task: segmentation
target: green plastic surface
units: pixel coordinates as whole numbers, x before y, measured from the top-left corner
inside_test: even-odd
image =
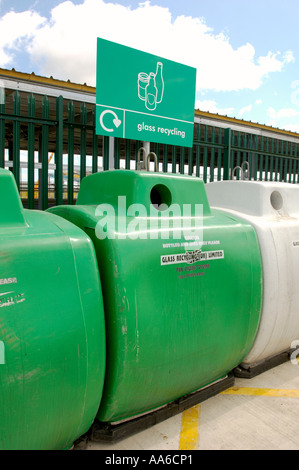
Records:
[[[70,447],[74,441],[88,430],[96,415],[102,394],[106,359],[105,330],[101,284],[93,244],[84,232],[60,217],[47,213],[23,210],[11,172],[0,170],[0,339],[5,349],[5,361],[0,366],[0,450],[62,449]]]
[[[209,207],[203,182],[197,178],[174,175],[116,170],[87,176],[82,182],[76,206],[61,206],[49,210],[72,222],[84,230],[93,240],[97,255],[103,292],[107,337],[107,364],[103,397],[97,418],[105,422],[116,422],[154,409],[192,392],[222,378],[242,361],[253,343],[260,319],[262,291],[262,271],[259,247],[255,231],[249,224]],[[161,265],[161,257],[183,254],[196,248],[190,246],[176,246],[187,242],[183,236],[180,240],[163,240],[159,231],[157,239],[131,239],[128,233],[123,240],[116,234],[114,239],[107,238],[100,240],[96,235],[96,226],[100,219],[95,214],[99,203],[112,204],[116,212],[118,196],[126,196],[128,205],[140,202],[150,210],[152,189],[158,185],[166,186],[172,204],[203,204],[203,240],[202,251],[221,250],[225,254],[222,259],[201,260],[191,264],[186,263]],[[134,218],[117,214],[118,222],[127,227]],[[163,215],[159,210],[155,209],[157,217]]]

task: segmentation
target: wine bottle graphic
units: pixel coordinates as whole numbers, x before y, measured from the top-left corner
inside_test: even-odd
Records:
[[[157,62],[156,73],[152,72],[149,75],[143,71],[138,74],[138,95],[139,99],[145,101],[146,108],[152,111],[156,109],[157,104],[162,102],[163,98],[164,90],[163,67],[162,62]]]
[[[145,104],[147,109],[151,110],[155,110],[156,108],[158,91],[156,86],[155,75],[152,71],[149,76],[149,82],[145,89]]]
[[[163,98],[164,88],[164,83],[162,71],[163,67],[163,64],[160,62],[158,62],[157,65],[155,78],[157,91],[157,101],[156,99],[157,104],[161,102]]]

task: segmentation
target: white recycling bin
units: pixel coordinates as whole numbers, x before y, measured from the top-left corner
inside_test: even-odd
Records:
[[[256,367],[292,349],[292,343],[299,339],[299,185],[284,183],[234,180],[209,183],[205,186],[211,208],[218,208],[249,222],[255,229],[259,241],[263,270],[263,300],[260,324],[253,344],[251,349],[240,365],[244,370]]]

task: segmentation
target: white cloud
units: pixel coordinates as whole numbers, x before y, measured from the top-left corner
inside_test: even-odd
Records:
[[[276,111],[273,107],[267,108],[267,114],[269,118],[267,125],[294,132],[299,133],[299,126],[298,121],[299,111],[293,108],[282,108]]]
[[[195,105],[195,109],[199,109],[200,111],[204,111],[209,112],[214,114],[225,115],[230,115],[234,112],[234,108],[233,107],[225,108],[219,108],[214,100],[207,100],[199,101],[201,100],[196,100]]]
[[[292,51],[286,51],[283,57],[285,62],[288,63],[290,63],[295,62],[295,58]]]
[[[0,65],[5,66],[11,62],[13,49],[22,47],[28,51],[32,64],[39,64],[38,73],[57,78],[95,85],[96,79],[96,38],[100,37],[186,64],[197,68],[197,90],[229,91],[247,89],[256,90],[270,73],[280,72],[284,66],[294,60],[292,52],[287,50],[284,54],[268,52],[266,56],[258,57],[252,44],[247,43],[236,49],[232,47],[228,36],[222,33],[217,35],[206,23],[204,19],[187,16],[172,17],[169,8],[153,5],[149,1],[141,2],[137,8],[127,7],[102,0],[86,0],[77,6],[68,0],[52,9],[51,18],[46,20],[33,11],[19,13],[11,12],[2,17],[0,24],[1,35],[0,44]]]
[[[238,114],[239,114],[240,118],[241,117],[246,113],[251,111],[253,107],[251,104],[242,108],[241,109]]]
[[[292,108],[284,108],[277,111],[272,107],[270,107],[267,112],[269,116],[272,120],[284,118],[288,118],[295,117],[299,115],[299,112]]]
[[[0,20],[0,29],[1,33],[0,38],[0,67],[6,67],[10,65],[13,59],[14,53],[16,50],[24,48],[27,42],[34,34],[37,28],[44,22],[45,18],[42,18],[38,13],[31,11],[26,11],[19,13],[12,11],[3,16]]]

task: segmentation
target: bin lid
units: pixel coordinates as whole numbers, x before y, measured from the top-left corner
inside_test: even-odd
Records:
[[[223,209],[233,210],[247,215],[261,217],[290,217],[299,218],[299,186],[294,184],[279,182],[245,181],[221,181],[206,184],[206,188],[207,194],[211,207],[217,207]]]
[[[118,205],[118,196],[125,196],[127,206],[134,204],[141,204],[148,208],[154,203],[153,198],[160,204],[164,203],[168,206],[175,204],[182,206],[185,204],[195,205],[201,204],[203,209],[203,215],[210,215],[210,208],[205,189],[204,182],[198,178],[185,175],[175,175],[171,174],[141,171],[123,170],[111,170],[93,174],[86,177],[82,180],[77,201],[77,205],[90,205],[109,204],[116,208]]]

